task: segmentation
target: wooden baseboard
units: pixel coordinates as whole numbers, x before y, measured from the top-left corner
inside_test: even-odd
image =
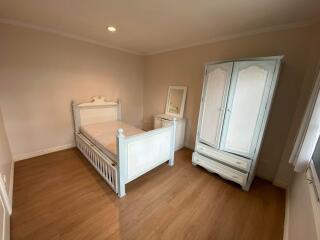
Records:
[[[74,147],[75,147],[75,143],[70,143],[65,145],[53,147],[45,149],[41,149],[41,150],[24,154],[20,154],[16,155],[13,156],[14,161],[19,161],[35,157],[43,155],[50,153],[67,149]]]

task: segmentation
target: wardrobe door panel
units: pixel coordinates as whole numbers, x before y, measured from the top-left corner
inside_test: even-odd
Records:
[[[207,67],[205,82],[202,99],[203,99],[202,107],[201,122],[200,126],[199,137],[200,141],[218,149],[219,145],[220,139],[227,97],[233,64],[232,62],[219,64],[209,65]]]
[[[223,135],[221,143],[221,150],[247,157],[252,158],[254,153],[261,126],[265,111],[266,106],[268,99],[272,81],[276,63],[275,61],[244,61],[234,63],[234,69],[231,82],[223,131]]]

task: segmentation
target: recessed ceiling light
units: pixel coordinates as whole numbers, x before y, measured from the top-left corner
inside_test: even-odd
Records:
[[[107,30],[111,32],[115,32],[118,30],[113,26],[109,26],[108,25]]]

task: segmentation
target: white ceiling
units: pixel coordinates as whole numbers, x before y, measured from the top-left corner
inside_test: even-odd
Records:
[[[77,36],[85,39],[89,39],[103,45],[114,47],[141,54],[149,54],[187,46],[194,45],[233,35],[237,35],[248,32],[257,31],[290,24],[302,23],[312,21],[320,17],[320,0],[314,0],[0,0],[0,17],[3,21],[28,24],[32,26]],[[109,33],[106,29],[106,25],[115,25],[119,30],[115,33]]]

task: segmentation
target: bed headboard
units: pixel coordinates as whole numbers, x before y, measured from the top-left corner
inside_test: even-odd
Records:
[[[80,127],[85,125],[90,124],[109,121],[121,120],[121,108],[120,101],[114,102],[106,101],[104,97],[93,97],[91,101],[83,103],[77,104],[73,102],[72,103],[73,114],[75,131],[78,133]]]

